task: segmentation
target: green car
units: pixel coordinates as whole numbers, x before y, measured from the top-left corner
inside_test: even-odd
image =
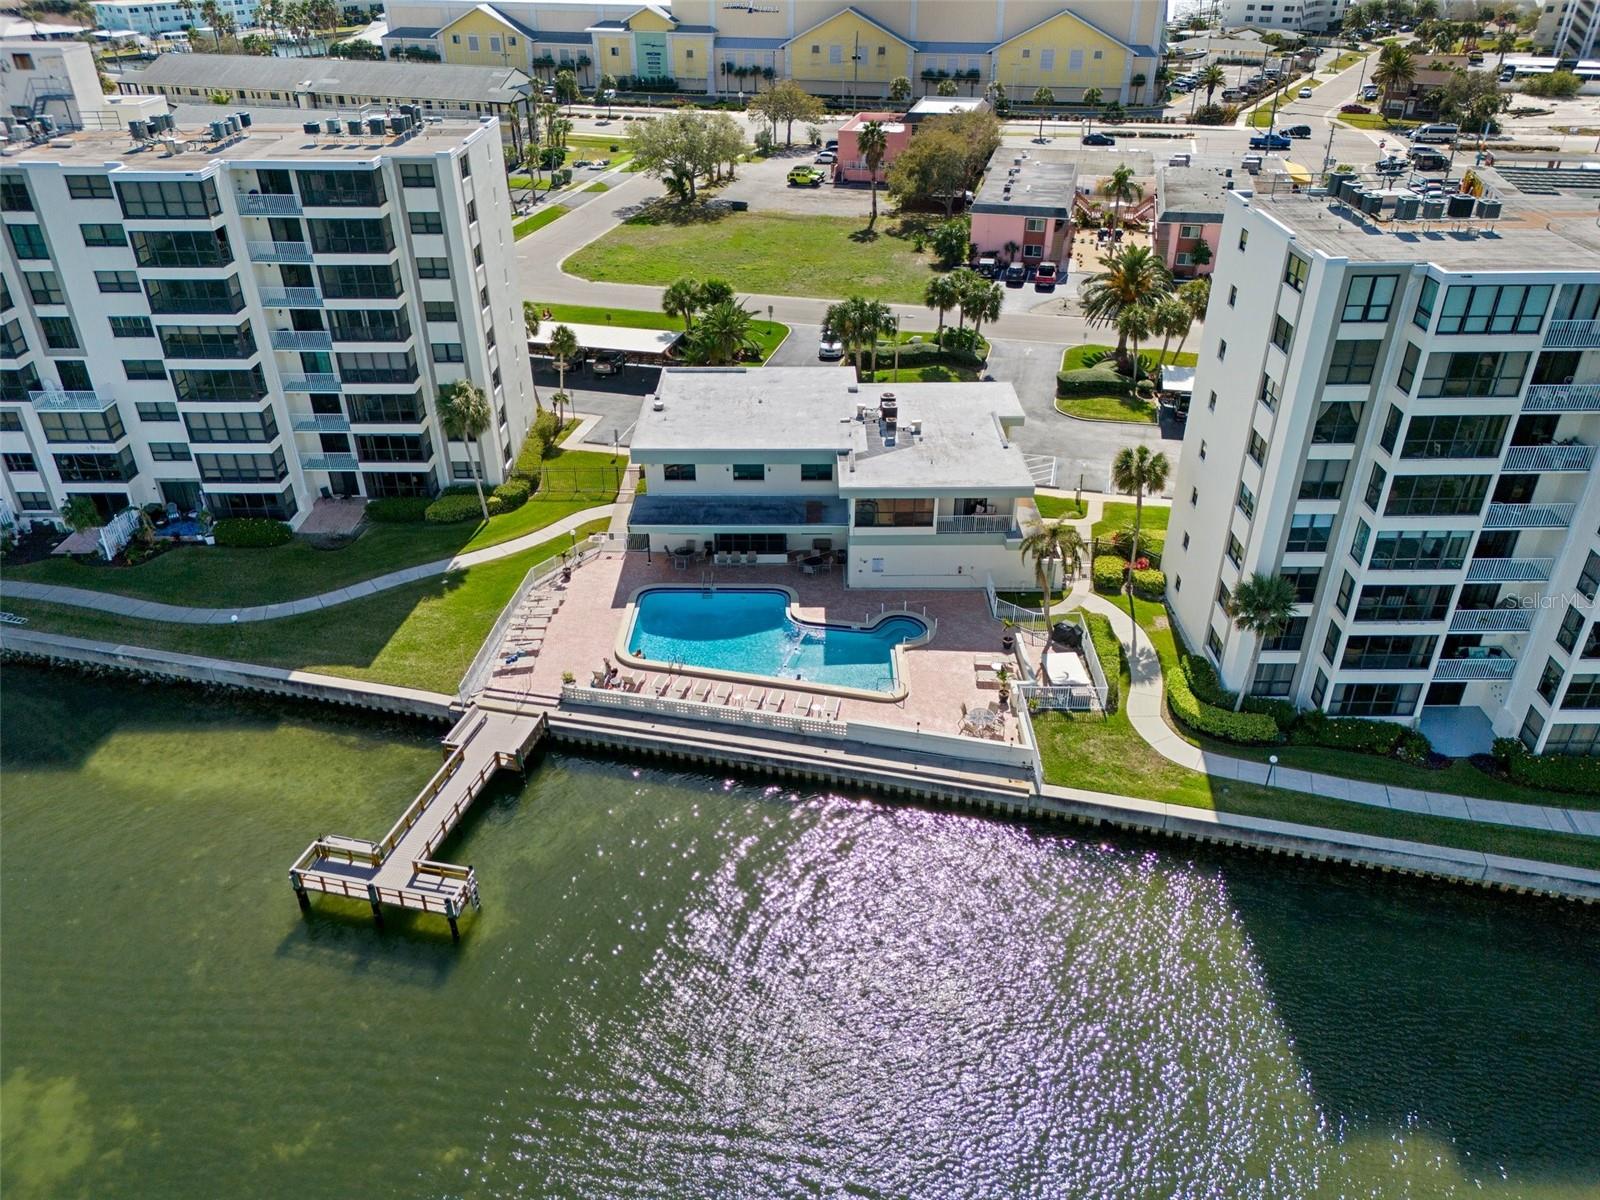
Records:
[[[811,166],[802,165],[794,168],[788,173],[787,179],[790,186],[807,186],[815,188],[820,187],[824,179],[824,173],[817,170]]]

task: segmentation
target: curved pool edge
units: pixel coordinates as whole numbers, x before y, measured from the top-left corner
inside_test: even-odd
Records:
[[[924,646],[934,637],[934,627],[922,615],[903,610],[882,612],[874,621],[863,623],[843,621],[818,622],[797,616],[798,592],[788,585],[772,584],[703,587],[699,584],[648,584],[635,589],[628,597],[613,648],[619,663],[637,668],[769,687],[779,686],[877,703],[899,703],[909,696],[906,678],[905,649]],[[729,592],[777,592],[787,596],[785,615],[797,625],[826,629],[835,628],[864,632],[870,631],[892,618],[909,617],[923,626],[922,636],[891,646],[891,658],[894,674],[894,688],[885,692],[811,680],[789,680],[782,677],[734,671],[691,664],[672,664],[635,655],[628,646],[636,618],[639,598],[648,592],[665,591],[703,592],[707,590]]]

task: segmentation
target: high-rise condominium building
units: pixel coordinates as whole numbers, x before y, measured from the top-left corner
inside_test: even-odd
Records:
[[[499,482],[532,418],[531,374],[511,263],[513,244],[500,137],[495,121],[417,124],[373,119],[249,128],[135,143],[128,134],[84,132],[9,153],[0,162],[0,202],[6,234],[0,258],[0,446],[5,496],[22,518],[58,516],[70,496],[86,495],[106,516],[129,503],[163,502],[224,516],[263,515],[300,523],[319,496],[425,495],[472,475],[466,445],[446,440],[435,403],[441,385],[467,378],[488,395],[493,418],[479,445],[487,479]]]
[[[1600,0],[1548,0],[1542,5],[1540,18],[1533,35],[1534,46],[1539,50],[1560,56],[1585,59],[1594,57],[1600,41]]]
[[[1589,192],[1561,193],[1561,172],[1540,172],[1519,192],[1513,173],[1480,172],[1504,208],[1456,196],[1458,219],[1415,220],[1431,210],[1389,195],[1383,221],[1311,195],[1228,195],[1164,560],[1172,608],[1186,641],[1215,664],[1227,686],[1343,715],[1417,722],[1438,741],[1486,748],[1491,736],[1517,736],[1540,752],[1600,753],[1600,636],[1594,601],[1600,585],[1600,471],[1600,237]],[[1289,577],[1299,598],[1290,627],[1263,646],[1235,627],[1226,609],[1241,581],[1258,572]]]

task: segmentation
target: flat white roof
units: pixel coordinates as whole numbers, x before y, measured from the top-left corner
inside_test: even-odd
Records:
[[[611,349],[640,354],[665,354],[682,336],[682,331],[637,328],[615,325],[578,324],[558,321],[543,321],[538,337],[530,338],[530,345],[542,345],[556,326],[564,324],[575,334],[580,347],[587,349]]]
[[[1183,392],[1192,393],[1197,369],[1192,367],[1162,366],[1162,390],[1170,392]]]

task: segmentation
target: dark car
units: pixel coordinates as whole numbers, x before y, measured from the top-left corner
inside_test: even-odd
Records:
[[[1290,148],[1291,139],[1281,133],[1268,133],[1252,136],[1249,140],[1249,149],[1277,150]]]
[[[1022,287],[1028,280],[1028,268],[1024,263],[1014,262],[1006,266],[1002,277],[1007,287]]]
[[[622,351],[613,349],[603,349],[594,352],[591,369],[594,375],[616,375],[621,373],[627,364],[626,354]]]
[[[1116,145],[1116,139],[1111,135],[1101,132],[1093,132],[1084,136],[1081,141],[1084,146],[1112,146]]]
[[[1281,132],[1289,138],[1300,139],[1310,138],[1312,134],[1311,126],[1302,124],[1285,127]]]

